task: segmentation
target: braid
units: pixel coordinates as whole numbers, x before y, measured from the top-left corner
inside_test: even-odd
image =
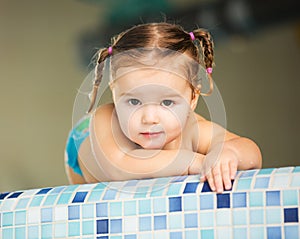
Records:
[[[97,63],[95,69],[95,79],[93,83],[93,87],[92,91],[90,95],[90,106],[87,112],[88,113],[90,113],[92,110],[95,104],[96,99],[99,86],[102,80],[103,74],[104,63],[105,59],[109,56],[108,49],[109,48],[103,48],[105,49],[101,49],[98,54],[98,58]]]
[[[203,56],[204,63],[206,68],[212,68],[214,64],[214,49],[213,51],[214,46],[212,38],[210,34],[210,33],[203,29],[198,29],[193,32],[195,36],[199,41],[202,49],[201,48],[201,52]]]

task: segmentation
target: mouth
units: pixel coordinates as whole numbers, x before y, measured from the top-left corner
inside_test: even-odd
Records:
[[[146,138],[156,138],[162,135],[164,133],[161,131],[157,132],[145,132],[139,133]]]

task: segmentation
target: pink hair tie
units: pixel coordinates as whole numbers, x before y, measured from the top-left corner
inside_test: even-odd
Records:
[[[112,50],[113,50],[111,46],[108,48],[108,54],[111,55],[112,54]]]
[[[213,70],[211,67],[208,67],[206,70],[208,74],[211,74]]]
[[[190,35],[192,41],[196,40],[195,39],[194,33],[193,32],[189,32],[189,36]]]

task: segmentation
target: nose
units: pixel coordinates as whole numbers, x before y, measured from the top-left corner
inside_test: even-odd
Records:
[[[158,124],[159,122],[159,118],[157,106],[152,104],[148,104],[148,105],[143,106],[142,113],[142,123],[145,124]]]

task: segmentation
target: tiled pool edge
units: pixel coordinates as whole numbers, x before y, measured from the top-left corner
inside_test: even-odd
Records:
[[[199,177],[195,175],[189,176],[161,178],[118,182],[65,186],[12,192],[0,194],[0,238],[79,238],[128,239],[169,238],[173,239],[188,238],[216,238],[220,239],[239,238],[251,239],[262,238],[274,239],[281,238],[295,239],[299,238],[300,167],[285,167],[268,169],[241,171],[233,183],[233,189],[220,194],[212,193],[207,183],[199,183]]]

